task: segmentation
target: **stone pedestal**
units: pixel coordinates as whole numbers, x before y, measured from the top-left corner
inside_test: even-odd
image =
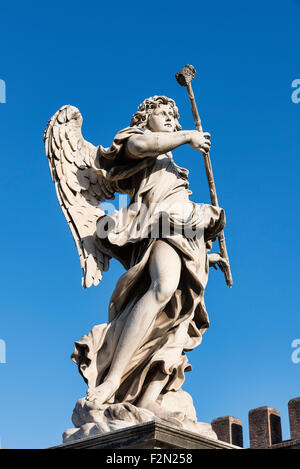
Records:
[[[120,430],[114,431],[64,444],[53,447],[52,449],[146,449],[242,449],[238,447],[218,440],[214,440],[188,431],[153,421],[142,424],[133,426]]]

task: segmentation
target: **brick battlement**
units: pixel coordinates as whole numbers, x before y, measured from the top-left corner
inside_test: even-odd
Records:
[[[300,396],[290,400],[288,404],[290,426],[291,440],[282,441],[281,419],[279,411],[273,408],[266,406],[253,409],[249,411],[249,427],[250,449],[300,449]],[[243,430],[242,423],[239,419],[232,416],[225,416],[213,420],[211,424],[219,439],[220,440],[238,446],[243,447]]]

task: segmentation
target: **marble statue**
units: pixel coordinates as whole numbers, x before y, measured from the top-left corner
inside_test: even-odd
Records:
[[[118,281],[110,300],[108,322],[98,325],[76,342],[72,357],[88,387],[87,396],[78,400],[72,418],[75,428],[67,430],[63,436],[66,441],[156,419],[216,438],[209,424],[198,423],[191,396],[182,389],[186,372],[191,369],[186,353],[199,345],[203,334],[210,325],[204,301],[204,294],[210,266],[219,266],[222,271],[228,262],[218,253],[209,253],[215,240],[225,227],[225,216],[222,208],[207,204],[197,204],[191,201],[188,179],[188,170],[176,165],[171,152],[179,146],[186,145],[206,155],[210,148],[210,134],[196,130],[182,130],[179,120],[179,114],[174,100],[164,96],[153,96],[143,101],[131,119],[130,126],[118,132],[110,147],[95,146],[85,140],[81,134],[82,116],[77,108],[67,105],[58,110],[49,122],[44,135],[45,148],[59,203],[71,230],[78,250],[83,271],[82,284],[84,288],[99,284],[103,272],[108,269],[110,259],[115,258],[127,269]],[[101,202],[114,199],[116,193],[129,195],[129,205],[108,216],[101,206]]]

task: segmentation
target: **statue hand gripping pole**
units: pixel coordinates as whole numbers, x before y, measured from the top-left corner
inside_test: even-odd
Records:
[[[187,88],[188,94],[191,104],[193,116],[195,121],[196,129],[202,133],[202,127],[201,122],[192,88],[191,83],[196,73],[194,67],[190,65],[186,65],[183,69],[176,74],[176,79],[179,84]],[[210,158],[209,153],[203,155],[204,159],[204,163],[208,182],[211,201],[212,205],[219,206],[218,201],[214,179]],[[225,238],[223,230],[219,235],[218,238],[221,256],[227,261],[227,265],[225,265],[223,270],[225,277],[226,282],[229,287],[231,287],[233,283],[230,266],[226,245]]]

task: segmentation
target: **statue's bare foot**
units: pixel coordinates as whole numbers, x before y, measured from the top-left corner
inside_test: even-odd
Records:
[[[104,404],[110,399],[117,390],[119,386],[120,383],[117,382],[109,379],[107,380],[106,380],[100,385],[94,388],[87,391],[87,400],[95,403],[99,405]]]

